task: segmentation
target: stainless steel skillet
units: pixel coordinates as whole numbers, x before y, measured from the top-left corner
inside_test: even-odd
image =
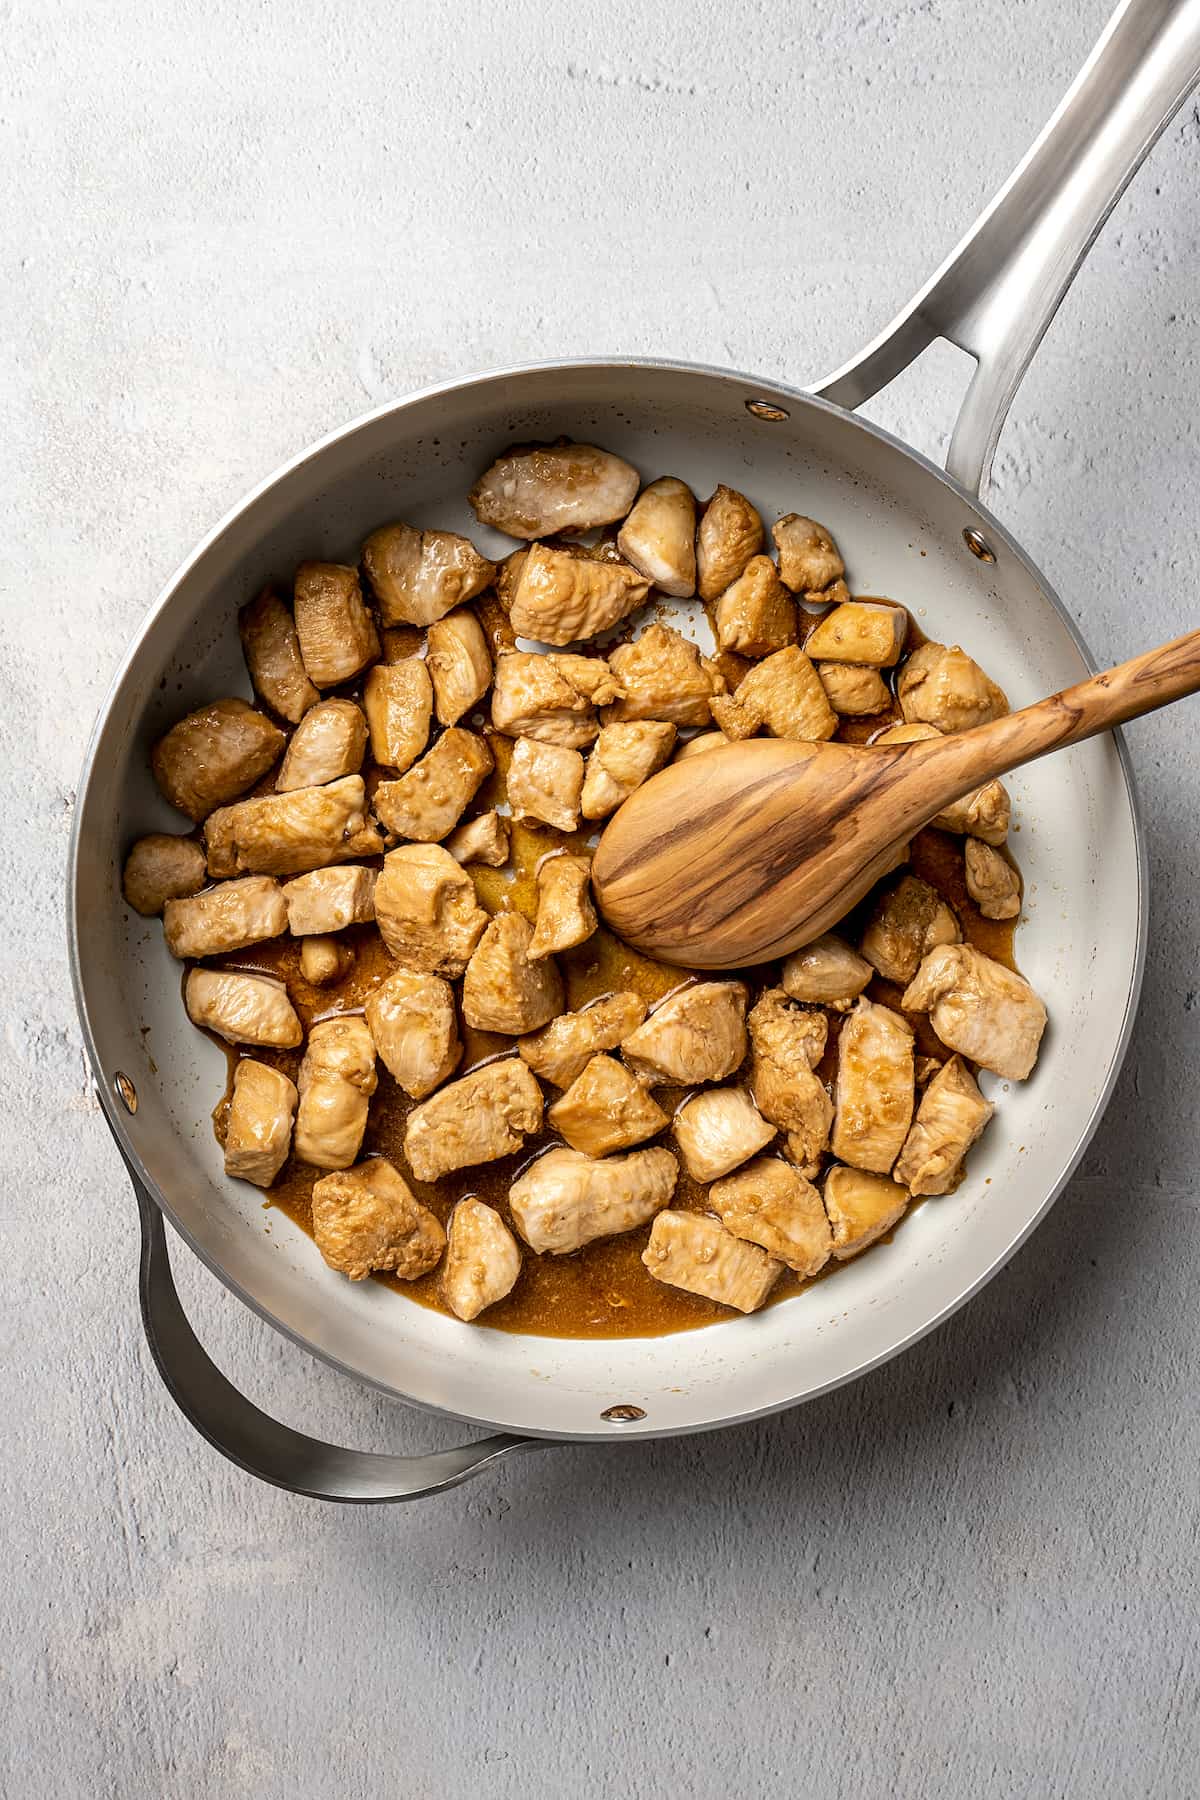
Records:
[[[746,489],[765,512],[810,512],[828,523],[850,556],[855,587],[904,599],[932,636],[966,643],[1019,704],[1082,677],[1091,659],[1055,594],[979,497],[1015,386],[1110,206],[1200,73],[1200,0],[1128,0],[1046,130],[959,249],[873,346],[810,393],[726,371],[652,362],[578,362],[504,371],[427,390],[338,430],[261,485],[196,549],[159,598],[120,668],[94,735],[80,783],[70,858],[69,936],[77,1004],[102,1106],[132,1175],[144,1223],[140,1295],[149,1341],[166,1383],[189,1418],[223,1453],[269,1482],[329,1499],[382,1501],[439,1491],[514,1451],[556,1441],[660,1436],[719,1427],[781,1409],[855,1378],[920,1338],[996,1273],[1053,1202],[1084,1150],[1116,1079],[1133,1019],[1144,951],[1146,860],[1131,779],[1118,741],[1095,741],[1023,773],[1014,784],[1029,914],[1018,945],[1023,965],[1049,1004],[1054,1026],[1034,1081],[1002,1096],[1001,1120],[953,1201],[923,1206],[888,1245],[766,1314],[671,1338],[593,1342],[524,1338],[456,1325],[369,1283],[353,1288],[321,1266],[308,1241],[279,1218],[268,1236],[258,1197],[225,1180],[208,1118],[224,1062],[182,1015],[177,973],[158,932],[126,912],[118,888],[123,849],[136,833],[175,824],[147,775],[148,743],[190,703],[243,688],[235,607],[266,578],[311,555],[347,556],[370,528],[397,516],[479,533],[464,500],[473,476],[508,441],[566,434],[603,443],[650,475],[677,473],[703,496],[722,478]],[[319,1444],[264,1417],[218,1373],[190,1332],[171,1283],[161,1214],[237,1295],[305,1348],[401,1400],[499,1430],[502,1435],[430,1458],[379,1457]],[[978,362],[943,471],[851,412],[939,335],[962,345]]]

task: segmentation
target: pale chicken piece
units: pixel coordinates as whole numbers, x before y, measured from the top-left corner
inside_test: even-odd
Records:
[[[772,736],[805,741],[825,741],[837,730],[837,718],[830,705],[814,665],[804,651],[794,645],[776,652],[751,668],[732,696],[716,699],[712,706],[712,717],[729,739],[740,740],[762,729]]]
[[[203,705],[176,723],[152,748],[151,763],[154,778],[167,801],[197,823],[253,785],[271,768],[284,748],[286,737],[269,719],[239,698],[226,698]]]
[[[884,979],[903,986],[912,980],[924,957],[938,945],[960,943],[962,935],[957,916],[932,886],[914,875],[904,875],[878,899],[861,941],[861,954]]]
[[[591,1242],[634,1230],[655,1216],[672,1199],[678,1177],[678,1167],[669,1150],[655,1147],[597,1161],[571,1148],[552,1148],[539,1157],[512,1185],[509,1196],[510,1211],[518,1232],[537,1254],[569,1255]]]
[[[969,834],[995,846],[1005,843],[1011,819],[1011,801],[1007,790],[999,780],[991,780],[949,805],[931,821],[934,827],[961,835]],[[927,741],[945,735],[937,727],[919,722],[893,725],[871,739],[872,744],[883,745]]]
[[[828,1143],[834,1108],[824,1085],[814,1071],[825,1050],[828,1028],[824,1013],[792,1004],[782,989],[770,989],[760,995],[747,1020],[751,1049],[750,1088],[760,1112],[784,1134],[786,1156],[804,1174],[814,1174]]]
[[[746,1013],[747,993],[743,983],[706,981],[688,985],[665,998],[641,1024],[621,1041],[621,1054],[630,1068],[647,1085],[666,1083],[690,1085],[724,1080],[740,1066],[747,1052]]]
[[[640,482],[637,471],[621,458],[594,446],[576,442],[539,447],[514,447],[497,458],[473,485],[468,497],[479,521],[513,537],[530,540],[551,534],[580,532],[622,520],[633,504]]]
[[[492,810],[464,822],[455,828],[444,841],[445,850],[460,864],[478,862],[490,867],[501,867],[508,861],[510,850],[510,828],[508,819]]]
[[[725,693],[725,681],[715,663],[702,655],[695,645],[672,628],[657,623],[648,626],[636,641],[618,646],[609,656],[609,665],[623,687],[624,695],[603,710],[605,723],[647,720],[669,721],[677,726],[702,726],[710,724],[712,697]]]
[[[763,657],[796,642],[798,634],[796,606],[770,557],[760,554],[752,558],[742,573],[718,598],[715,609],[714,632],[718,649],[752,657]]]
[[[310,872],[286,883],[282,891],[287,913],[287,927],[293,937],[327,935],[374,919],[374,891],[377,879],[377,871],[358,865],[343,865]]]
[[[441,1293],[447,1305],[457,1318],[469,1323],[512,1291],[521,1271],[522,1257],[517,1241],[494,1208],[471,1196],[458,1202],[450,1218],[446,1254],[441,1277]]]
[[[845,565],[832,536],[825,527],[813,519],[792,513],[779,519],[772,528],[772,536],[778,549],[781,580],[789,590],[817,595],[845,576]]]
[[[270,1188],[287,1158],[291,1142],[293,1117],[297,1102],[297,1089],[285,1073],[248,1057],[239,1061],[235,1070],[224,1145],[224,1166],[226,1175],[247,1181],[263,1189]]]
[[[817,673],[831,705],[841,717],[868,717],[881,711],[888,705],[890,694],[877,668],[835,662],[818,662]]]
[[[334,936],[310,936],[302,939],[299,959],[302,978],[313,986],[322,987],[329,986],[343,979],[349,972],[354,962],[354,953],[351,947]]]
[[[815,661],[871,666],[877,669],[894,666],[902,653],[908,630],[908,616],[905,609],[883,600],[852,600],[836,606],[821,620],[806,641],[806,652]]]
[[[596,559],[540,543],[529,550],[516,583],[509,617],[514,632],[543,643],[559,646],[599,634],[639,608],[647,598],[650,583],[628,564]]]
[[[671,1125],[689,1174],[697,1181],[710,1182],[726,1175],[763,1149],[776,1134],[776,1127],[763,1118],[745,1088],[706,1089],[686,1102],[676,1113]]]
[[[204,827],[209,874],[218,879],[242,873],[294,874],[382,851],[381,835],[367,819],[365,786],[360,775],[352,775],[329,784],[237,803],[211,814]]]
[[[994,1105],[983,1098],[975,1079],[957,1054],[947,1061],[926,1087],[915,1118],[892,1174],[914,1195],[940,1195],[951,1191],[966,1153],[977,1140],[994,1113]]]
[[[536,960],[574,947],[586,941],[597,930],[598,920],[590,892],[591,858],[563,853],[550,854],[539,864],[536,875],[538,902],[534,933],[529,949],[530,959]]]
[[[483,629],[474,613],[463,607],[430,625],[427,635],[427,667],[433,686],[437,719],[445,726],[453,725],[483,698],[492,680],[492,659]]]
[[[965,876],[968,893],[986,919],[999,920],[1017,918],[1021,907],[1021,890],[1020,879],[1015,869],[997,850],[985,842],[969,836],[965,843]]]
[[[538,1076],[561,1088],[569,1088],[595,1054],[615,1048],[643,1021],[646,1011],[645,1002],[633,991],[621,991],[596,1000],[578,1011],[560,1015],[536,1035],[524,1037],[518,1047],[520,1055]]]
[[[361,559],[384,626],[409,624],[426,627],[483,592],[492,582],[495,572],[493,563],[481,555],[465,537],[443,530],[421,531],[402,522],[376,530],[365,542]]]
[[[163,912],[164,935],[168,951],[180,960],[199,959],[242,948],[280,935],[287,930],[287,909],[283,892],[273,877],[255,876],[222,883],[194,896],[166,901]]]
[[[596,694],[609,701],[622,691],[603,658],[516,651],[502,656],[497,660],[491,704],[492,726],[510,737],[526,737],[568,749],[580,749],[593,742],[600,728],[595,714]]]
[[[496,915],[486,928],[465,970],[462,992],[463,1019],[474,1029],[516,1036],[539,1029],[564,1010],[564,993],[561,974],[550,956],[531,960],[532,928],[524,917],[512,911]]]
[[[913,1028],[898,1013],[863,997],[846,1019],[839,1034],[834,1126],[831,1135],[831,1151],[840,1161],[870,1172],[887,1173],[900,1153],[912,1120],[915,1092]]]
[[[255,692],[280,716],[296,725],[320,697],[305,669],[292,613],[277,593],[268,587],[239,612],[239,630],[246,664]]]
[[[375,811],[384,828],[402,838],[419,842],[435,842],[445,837],[458,821],[494,765],[493,753],[483,738],[465,728],[453,726],[444,731],[424,757],[398,779],[380,783],[374,794]]]
[[[370,1097],[377,1088],[375,1048],[367,1022],[358,1015],[340,1015],[311,1026],[298,1077],[299,1102],[294,1135],[294,1154],[299,1161],[326,1170],[349,1169],[357,1159],[366,1127]]]
[[[312,1192],[312,1220],[314,1240],[327,1265],[357,1282],[372,1272],[389,1272],[404,1280],[415,1280],[436,1266],[446,1245],[446,1235],[435,1215],[418,1201],[397,1169],[383,1157],[372,1157],[356,1166],[323,1176],[315,1182]]]
[[[488,923],[488,915],[479,905],[471,878],[441,845],[401,845],[386,856],[375,889],[376,921],[389,954],[401,964],[415,971],[454,978],[462,974]]]
[[[378,764],[401,773],[409,769],[425,749],[428,742],[433,704],[433,687],[427,663],[416,657],[408,657],[393,663],[377,665],[369,673],[363,689],[363,703],[370,730],[372,756]]]
[[[897,692],[905,721],[932,724],[945,734],[966,730],[1008,714],[1009,706],[1004,691],[986,675],[982,668],[957,645],[949,647],[931,641],[920,646],[908,659],[898,679]]]
[[[709,1190],[708,1202],[729,1233],[756,1244],[805,1279],[811,1279],[827,1263],[832,1251],[832,1234],[819,1190],[797,1170],[774,1157],[760,1157],[724,1180],[715,1182]]]
[[[832,1233],[834,1257],[841,1262],[852,1258],[889,1231],[902,1217],[910,1202],[908,1190],[887,1176],[868,1172],[859,1168],[834,1165],[829,1170],[824,1181],[823,1198]]]
[[[731,1234],[715,1219],[695,1212],[660,1211],[652,1226],[649,1241],[641,1259],[649,1274],[655,1279],[748,1314],[763,1305],[785,1265],[754,1244]]]
[[[637,721],[604,725],[587,762],[582,797],[582,814],[587,819],[605,818],[668,760],[676,740],[676,726],[668,721]]]
[[[927,956],[901,1000],[905,1010],[927,1011],[934,1030],[945,1046],[1008,1080],[1025,1080],[1035,1064],[1047,1019],[1046,1008],[1027,980],[968,944],[938,947]]]
[[[670,1120],[631,1071],[613,1057],[597,1053],[547,1112],[547,1123],[574,1149],[595,1158],[632,1147],[664,1129]]]
[[[143,917],[160,916],[167,901],[194,896],[204,885],[207,878],[206,860],[202,847],[189,838],[163,833],[151,833],[137,840],[129,852],[123,870],[123,893],[128,904]]]
[[[674,764],[689,759],[694,756],[728,745],[730,741],[720,729],[706,732],[702,732],[681,744],[671,759]]]
[[[811,1004],[829,1006],[839,1011],[846,1011],[869,984],[873,971],[871,965],[837,934],[827,933],[788,956],[782,965],[781,982],[784,992],[792,999]]]
[[[462,1056],[453,992],[448,982],[436,976],[402,968],[394,971],[366,996],[364,1012],[378,1055],[400,1087],[413,1099],[422,1100],[452,1074]]]
[[[742,574],[751,560],[761,551],[765,539],[761,516],[742,493],[720,484],[705,507],[697,532],[697,590],[702,601],[714,601]]]
[[[584,774],[583,758],[578,751],[521,737],[516,741],[506,779],[507,796],[514,819],[540,821],[568,834],[578,829]]]
[[[291,737],[276,779],[276,791],[281,793],[324,785],[360,771],[366,751],[368,738],[367,722],[359,706],[346,699],[330,699],[319,702],[308,710]]]
[[[305,562],[295,572],[293,596],[293,610],[302,658],[308,676],[318,688],[337,686],[352,679],[382,653],[373,617],[363,599],[356,568],[326,562]]]
[[[264,1047],[289,1048],[299,1045],[304,1033],[284,983],[272,978],[233,971],[195,968],[189,972],[185,986],[185,1007],[193,1023],[231,1042]]]
[[[405,1128],[405,1156],[416,1180],[433,1181],[454,1170],[498,1159],[519,1149],[525,1137],[539,1130],[542,1122],[542,1093],[532,1073],[518,1057],[489,1063],[445,1087],[410,1111]]]
[[[674,477],[662,477],[648,485],[637,499],[616,539],[621,556],[664,593],[681,599],[691,596],[696,590],[696,504],[694,494],[684,482]]]

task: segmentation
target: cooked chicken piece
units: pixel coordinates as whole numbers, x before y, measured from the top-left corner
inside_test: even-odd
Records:
[[[894,665],[902,653],[908,630],[908,615],[904,608],[884,601],[852,600],[835,607],[822,618],[806,641],[805,650],[812,660],[873,666],[877,669]]]
[[[860,717],[873,715],[887,707],[890,695],[886,685],[876,668],[836,662],[821,662],[816,665],[818,675],[831,705],[840,716]]]
[[[478,904],[472,880],[442,846],[436,845],[404,845],[386,855],[375,889],[376,921],[389,954],[411,970],[454,978],[462,974],[488,923],[488,915]]]
[[[914,1034],[906,1020],[888,1008],[862,997],[843,1025],[839,1036],[835,1119],[830,1143],[834,1156],[857,1168],[886,1174],[896,1160],[912,1122],[914,1100]]]
[[[445,1232],[434,1214],[417,1201],[407,1183],[389,1161],[374,1156],[352,1168],[319,1178],[312,1189],[312,1222],[314,1239],[327,1265],[354,1280],[363,1280],[371,1271],[390,1272],[404,1280],[414,1280],[437,1265],[446,1242]]]
[[[469,1322],[510,1293],[520,1273],[522,1257],[517,1241],[494,1209],[476,1198],[466,1198],[457,1203],[450,1218],[446,1256],[441,1279],[442,1297],[456,1317]]]
[[[916,1084],[919,1089],[923,1089],[936,1075],[944,1065],[941,1059],[935,1057],[917,1055],[914,1061],[914,1068]]]
[[[666,1127],[669,1118],[626,1066],[606,1054],[593,1056],[584,1069],[547,1112],[547,1123],[573,1148],[591,1157],[602,1157],[611,1152],[626,1149],[653,1136]]]
[[[597,1000],[577,1012],[562,1014],[536,1035],[524,1037],[518,1047],[521,1056],[537,1075],[561,1088],[569,1087],[596,1053],[614,1048],[638,1026],[645,1016],[645,1004],[635,992],[622,991]]]
[[[665,998],[642,1024],[621,1040],[622,1057],[645,1084],[671,1083],[691,1085],[724,1080],[740,1066],[746,1054],[746,989],[741,983],[708,981],[690,984]]]
[[[297,1101],[297,1088],[283,1072],[253,1059],[242,1059],[236,1067],[226,1127],[224,1162],[225,1173],[265,1189],[271,1186],[287,1158],[291,1141],[293,1117]]]
[[[708,502],[700,521],[697,534],[697,590],[702,601],[714,601],[742,574],[751,560],[763,548],[764,532],[761,516],[742,493],[720,484]]]
[[[759,555],[752,558],[742,573],[722,594],[716,603],[714,629],[718,649],[753,657],[765,656],[796,642],[798,629],[795,603],[780,578],[774,563],[769,556]]]
[[[352,679],[382,653],[374,621],[362,597],[357,569],[324,561],[301,563],[295,574],[293,599],[295,623],[306,673],[318,688],[337,686]]]
[[[501,656],[497,661],[490,713],[494,727],[509,736],[526,737],[565,748],[579,749],[593,742],[599,730],[595,712],[595,695],[611,701],[621,690],[604,659],[552,653],[542,654],[517,651]]]
[[[374,1043],[364,1018],[356,1015],[339,1015],[311,1026],[298,1077],[299,1103],[295,1127],[294,1155],[305,1164],[329,1170],[350,1168],[358,1156],[368,1117],[369,1100],[377,1086]]]
[[[823,1084],[814,1071],[824,1052],[828,1028],[824,1013],[793,1005],[781,988],[764,991],[752,1009],[747,1022],[751,1046],[751,1092],[762,1115],[785,1134],[785,1154],[804,1174],[814,1174],[828,1142],[834,1107]]]
[[[205,832],[209,874],[220,879],[243,873],[296,874],[344,860],[380,853],[383,841],[367,819],[364,782],[358,774],[324,785],[242,802],[218,810],[206,821]]]
[[[705,1090],[688,1100],[674,1115],[672,1128],[689,1173],[696,1181],[711,1182],[725,1175],[758,1153],[776,1134],[776,1127],[763,1119],[746,1090],[734,1087]]]
[[[137,840],[132,847],[126,860],[123,875],[123,893],[128,904],[141,915],[147,917],[160,915],[167,901],[195,895],[205,883],[207,876],[205,855],[200,845],[188,838],[162,833],[152,833]]]
[[[429,626],[427,637],[427,666],[433,685],[438,721],[445,726],[454,725],[482,699],[492,681],[492,660],[482,627],[474,612],[461,608]]]
[[[285,735],[264,716],[239,698],[220,699],[195,710],[176,724],[152,747],[151,762],[154,778],[167,801],[196,822],[202,821],[214,810],[250,788],[277,760],[286,743]]]
[[[586,941],[597,929],[598,921],[590,892],[591,858],[559,852],[548,855],[538,866],[536,875],[538,900],[535,928],[529,951],[530,959],[536,960],[574,947]]]
[[[768,1057],[782,1065],[814,1070],[824,1055],[828,1034],[828,1023],[823,1012],[813,1007],[794,1005],[782,987],[763,990],[749,1016],[748,1026],[752,1047],[757,1055]]]
[[[324,785],[360,771],[366,751],[368,737],[367,722],[359,705],[344,699],[321,700],[309,710],[292,735],[276,778],[276,791],[280,793]]]
[[[471,1028],[516,1036],[538,1029],[564,1010],[563,982],[556,964],[547,956],[535,961],[531,959],[532,928],[522,915],[508,911],[495,916],[487,926],[467,966],[462,987],[463,1017]]]
[[[468,539],[448,531],[436,530],[421,531],[401,523],[377,529],[363,544],[362,562],[385,627],[407,623],[425,627],[483,592],[494,578],[494,565],[476,551]]]
[[[715,1219],[701,1214],[666,1210],[656,1217],[641,1261],[654,1279],[750,1314],[763,1304],[785,1266],[756,1245],[732,1235]]]
[[[376,814],[386,829],[402,838],[420,842],[434,842],[444,838],[457,822],[495,763],[486,740],[465,728],[454,726],[444,731],[424,757],[398,779],[380,783],[373,798]]]
[[[789,956],[783,963],[781,978],[783,990],[790,998],[811,1004],[826,1005],[840,1011],[846,1011],[868,984],[872,975],[872,966],[838,935],[827,933]]]
[[[636,501],[615,541],[622,557],[664,593],[681,598],[692,596],[696,587],[696,501],[688,485],[673,477],[662,477],[646,487]]]
[[[1007,838],[1011,813],[1010,795],[1000,780],[992,780],[947,806],[932,822],[935,827],[962,835],[969,834],[995,846],[1002,844]],[[873,738],[871,743],[881,745],[925,741],[945,735],[937,727],[918,722],[894,725]]]
[[[1010,709],[1005,694],[959,646],[950,647],[927,641],[909,657],[898,679],[897,693],[906,721],[928,723],[947,733],[969,729],[1005,715]]]
[[[257,876],[222,883],[194,896],[166,901],[163,911],[164,936],[169,952],[180,960],[199,959],[242,948],[280,935],[287,930],[287,908],[279,884],[271,877]]]
[[[912,980],[923,958],[938,945],[960,943],[962,934],[955,913],[929,884],[914,875],[904,875],[878,899],[861,941],[862,955],[883,978],[902,986]]]
[[[986,919],[1003,920],[1018,917],[1021,906],[1021,890],[1020,879],[1016,871],[997,849],[974,837],[967,837],[965,844],[965,870],[967,891]]]
[[[247,668],[256,694],[280,716],[295,725],[319,699],[318,691],[307,675],[303,662],[293,616],[279,595],[268,587],[239,612],[239,630]]]
[[[332,936],[310,936],[302,939],[300,953],[300,970],[302,978],[313,986],[322,987],[331,985],[347,975],[354,962],[354,952],[347,944]]]
[[[378,1054],[398,1084],[413,1099],[422,1100],[454,1072],[462,1056],[452,989],[449,983],[435,976],[398,968],[366,996],[364,1012]]]
[[[935,948],[925,959],[901,1001],[906,1010],[928,1011],[934,1031],[946,1046],[1006,1079],[1025,1080],[1035,1064],[1047,1017],[1043,1003],[1025,979],[969,945],[952,945]]]
[[[648,596],[649,582],[626,563],[597,560],[543,544],[535,544],[527,555],[515,587],[510,614],[512,629],[522,636],[553,645],[563,645],[599,634],[640,607]]]
[[[433,1181],[452,1170],[496,1160],[520,1148],[524,1137],[539,1130],[542,1120],[542,1093],[534,1076],[518,1057],[489,1063],[441,1089],[410,1112],[405,1126],[405,1156],[416,1180]]]
[[[193,1023],[233,1043],[289,1048],[300,1044],[304,1033],[284,983],[271,978],[232,971],[195,968],[188,975],[185,986],[185,1006]]]
[[[282,890],[287,916],[287,927],[293,937],[328,934],[374,919],[374,892],[378,872],[359,865],[343,865],[313,871],[288,882]]]
[[[956,1054],[943,1066],[927,1087],[893,1172],[896,1180],[906,1186],[913,1195],[938,1195],[950,1192],[967,1151],[976,1142],[996,1109],[984,1098],[972,1074]]]
[[[513,599],[529,550],[528,546],[524,546],[500,561],[496,568],[495,594],[498,605],[506,620],[511,611]],[[509,633],[513,641],[506,646],[510,650],[515,648],[515,634]]]
[[[638,472],[617,456],[587,444],[570,443],[539,447],[513,448],[501,455],[479,478],[467,496],[479,520],[513,537],[530,540],[551,534],[580,532],[621,520],[632,506],[639,484]]]
[[[564,832],[572,832],[579,828],[581,796],[584,776],[584,760],[577,751],[521,737],[516,741],[507,776],[507,796],[514,818],[540,821]]]
[[[702,732],[681,744],[671,759],[674,764],[686,760],[693,756],[718,748],[726,746],[730,741],[720,729],[706,732]]]
[[[409,769],[425,749],[428,742],[433,704],[433,688],[427,664],[415,656],[385,665],[378,665],[369,672],[363,691],[363,703],[370,729],[372,754],[377,763],[401,773]]]
[[[812,1277],[828,1262],[832,1248],[832,1234],[819,1191],[800,1172],[774,1157],[761,1157],[710,1188],[708,1199],[728,1233],[756,1244],[807,1280]]]
[[[510,850],[510,829],[508,819],[491,810],[457,826],[444,841],[446,849],[460,865],[476,862],[492,867],[501,867],[508,861]]]
[[[729,739],[743,739],[763,728],[771,736],[808,741],[824,741],[835,733],[838,723],[816,671],[806,652],[793,645],[774,653],[750,669],[732,696],[716,699],[712,706],[712,717]]]
[[[588,759],[582,793],[582,810],[584,818],[599,819],[608,816],[643,782],[666,763],[676,740],[676,727],[668,721],[641,721],[605,725]]]
[[[794,592],[819,594],[845,575],[845,566],[832,536],[824,526],[809,518],[792,513],[780,518],[772,528],[772,536],[779,552],[780,575],[785,586]]]
[[[656,623],[647,627],[636,641],[620,645],[611,652],[608,664],[621,683],[625,694],[603,710],[605,723],[645,720],[669,721],[677,725],[709,725],[711,697],[724,693],[725,682],[715,664],[700,653],[696,646],[672,628]]]
[[[598,1161],[570,1148],[552,1148],[537,1159],[510,1188],[509,1201],[514,1225],[531,1248],[539,1254],[566,1255],[598,1239],[619,1235],[643,1225],[665,1206],[673,1195],[679,1172],[674,1157],[664,1148],[651,1148]]]
[[[910,1197],[906,1189],[884,1175],[868,1173],[856,1167],[833,1166],[827,1173],[823,1190],[824,1204],[832,1230],[833,1256],[841,1262],[852,1258],[890,1230],[908,1209]]]

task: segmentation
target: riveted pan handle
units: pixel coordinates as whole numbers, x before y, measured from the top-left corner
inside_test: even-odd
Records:
[[[940,336],[975,356],[977,365],[955,427],[947,460],[947,471],[976,494],[989,479],[996,443],[1017,387],[1076,272],[1118,197],[1200,76],[1200,0],[1124,0],[1040,137],[950,257],[876,340],[811,391],[852,409],[874,395]]]

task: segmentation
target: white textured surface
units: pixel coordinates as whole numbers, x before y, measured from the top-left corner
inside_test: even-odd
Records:
[[[1041,123],[1102,22],[1105,5],[985,7],[978,0],[711,7],[407,6],[78,5],[7,6],[0,62],[3,480],[9,537],[0,582],[3,1072],[5,1389],[2,1792],[25,1796],[446,1795],[1191,1795],[1200,1751],[1196,1547],[1198,931],[1195,885],[1200,809],[1196,706],[1131,728],[1152,847],[1153,937],[1142,1015],[1118,1095],[1072,1188],[1006,1274],[932,1340],[854,1389],[757,1428],[637,1450],[551,1452],[415,1509],[332,1510],[256,1487],[190,1436],[151,1374],[134,1319],[134,1210],[86,1082],[66,978],[59,896],[72,793],[87,731],[121,649],[155,590],[207,525],[273,464],[340,419],[429,378],[503,361],[598,352],[661,352],[804,379],[823,372],[877,328],[944,252]],[[1187,107],[1115,214],[1022,388],[1001,448],[994,502],[1111,661],[1197,623],[1198,113]],[[293,1351],[187,1267],[185,1297],[219,1361],[286,1418],[364,1446],[421,1449],[455,1432],[385,1405]],[[946,352],[902,381],[875,414],[935,451],[952,416],[958,360]]]

